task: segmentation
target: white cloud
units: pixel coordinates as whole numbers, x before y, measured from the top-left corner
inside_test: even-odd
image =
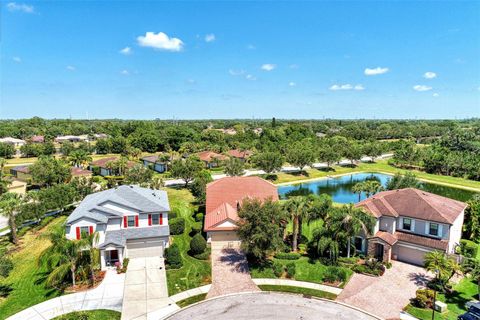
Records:
[[[231,69],[229,70],[229,74],[233,76],[237,76],[244,75],[245,73],[245,71],[240,69],[241,70],[237,70]]]
[[[17,63],[21,63],[22,61],[22,59],[20,57],[16,56],[12,58],[13,61]]]
[[[258,79],[254,76],[250,74],[248,74],[244,77],[248,80],[253,81],[257,80]]]
[[[364,74],[368,76],[374,75],[378,75],[387,73],[389,70],[389,68],[375,67],[377,68],[367,68],[364,70]]]
[[[128,55],[132,54],[133,51],[132,51],[131,47],[128,47],[128,46],[124,48],[119,51],[121,54]]]
[[[267,71],[271,71],[275,69],[276,67],[276,65],[274,64],[263,64],[261,67],[262,70]]]
[[[424,78],[428,79],[432,79],[437,77],[437,74],[434,72],[432,72],[428,71],[430,72],[425,72],[423,76]]]
[[[207,42],[212,42],[216,40],[216,38],[214,34],[212,33],[213,34],[209,34],[205,35],[204,41],[205,40]]]
[[[73,66],[69,65],[65,68],[70,71],[74,71],[77,69]]]
[[[254,50],[257,48],[252,44],[248,44],[247,47],[248,50]]]
[[[151,47],[160,50],[170,51],[177,52],[182,50],[184,44],[183,41],[177,38],[171,38],[163,32],[160,32],[156,34],[153,32],[146,32],[145,36],[138,36],[137,41],[140,46],[147,47]]]
[[[437,97],[440,95],[437,93],[433,93],[432,97],[433,95],[433,97]]]
[[[353,90],[360,91],[365,90],[364,86],[360,84],[355,85],[347,84],[335,84],[328,88],[332,91],[347,90]]]
[[[6,6],[8,10],[12,12],[16,11],[20,11],[26,13],[34,13],[34,7],[33,5],[29,5],[22,3],[11,2],[6,5]]]
[[[289,85],[291,87],[293,87],[297,85],[295,82],[289,82],[288,86]]]
[[[424,85],[417,85],[413,86],[413,88],[416,92],[417,91],[422,92],[431,90],[432,88],[432,87]]]
[[[123,69],[120,73],[123,75],[129,75],[130,74],[129,71],[124,69],[124,71]]]

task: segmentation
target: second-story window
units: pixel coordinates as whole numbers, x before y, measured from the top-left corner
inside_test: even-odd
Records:
[[[135,227],[135,216],[128,216],[127,219],[127,226],[130,227]]]
[[[403,218],[403,229],[406,230],[411,231],[412,229],[412,219],[408,218]]]
[[[429,235],[438,236],[439,234],[439,225],[436,223],[430,223],[429,226]]]
[[[162,214],[150,214],[149,217],[149,225],[162,225],[163,223]]]

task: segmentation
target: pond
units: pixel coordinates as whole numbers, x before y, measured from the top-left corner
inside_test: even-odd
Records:
[[[385,187],[388,181],[393,176],[377,173],[356,173],[337,177],[328,178],[300,184],[281,186],[278,187],[280,198],[284,199],[290,196],[301,195],[307,195],[312,193],[321,194],[325,193],[331,196],[334,202],[343,203],[355,203],[359,201],[359,196],[351,190],[356,183],[368,180],[375,180]],[[468,201],[476,192],[425,182],[421,182],[420,189],[436,194],[461,201]],[[360,200],[366,199],[366,195],[362,193],[360,196]]]

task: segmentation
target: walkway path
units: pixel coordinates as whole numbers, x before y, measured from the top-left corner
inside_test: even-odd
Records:
[[[288,286],[299,287],[318,290],[331,293],[337,295],[338,295],[342,292],[341,288],[334,287],[320,284],[308,282],[291,280],[287,279],[281,279],[261,278],[257,278],[252,281],[257,285],[275,285]]]
[[[248,292],[259,291],[259,289],[252,280],[250,275],[246,258],[242,251],[240,250],[238,242],[229,242],[213,241],[211,257],[212,261],[212,286],[206,297],[210,298],[222,295],[243,292]],[[232,247],[227,247],[229,243]]]
[[[64,314],[76,311],[102,309],[108,309],[116,311],[122,311],[122,305],[123,297],[125,274],[117,274],[115,270],[107,270],[105,277],[100,285],[93,289],[82,292],[70,294],[51,299],[26,309],[6,319],[9,320],[48,320]]]

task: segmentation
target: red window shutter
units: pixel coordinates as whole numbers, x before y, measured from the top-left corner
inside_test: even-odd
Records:
[[[93,226],[89,226],[89,233],[90,235],[93,234]]]
[[[163,214],[160,214],[159,222],[161,226],[162,224],[163,226]]]
[[[138,216],[139,215],[135,216],[135,227],[138,227],[139,225]]]
[[[151,214],[148,214],[148,225],[151,226],[152,224],[152,218]]]
[[[124,216],[123,220],[124,224],[124,228],[127,228],[128,227],[127,222],[127,216]]]
[[[80,227],[76,227],[76,238],[78,241],[81,237]]]

